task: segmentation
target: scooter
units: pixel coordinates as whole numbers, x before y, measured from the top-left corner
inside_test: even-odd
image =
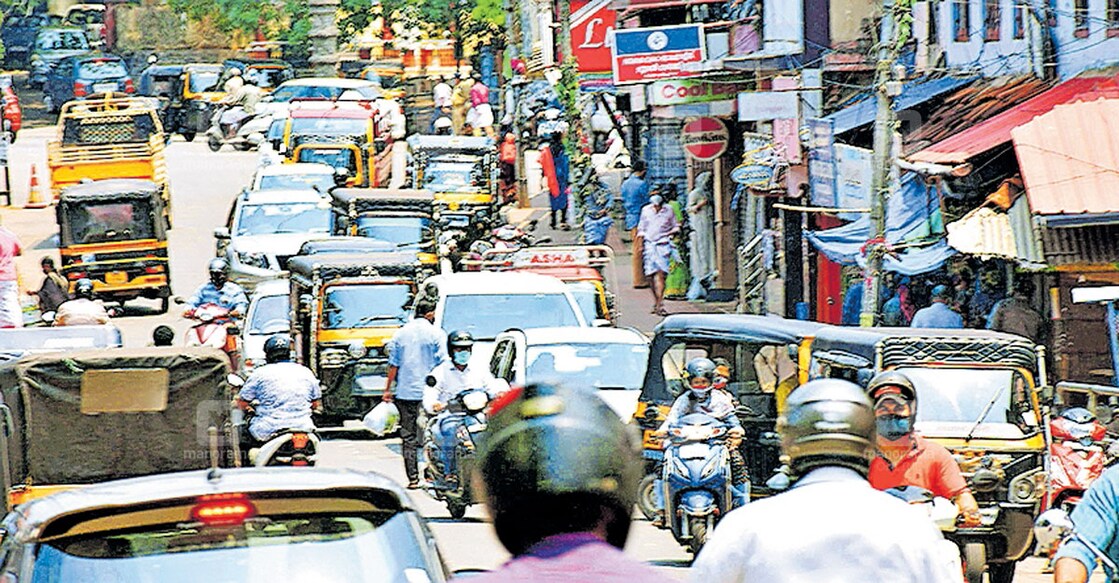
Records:
[[[184,345],[190,347],[206,346],[222,350],[227,354],[230,360],[232,370],[239,370],[240,362],[239,328],[235,320],[230,314],[229,310],[214,304],[203,304],[191,312],[188,317],[199,321],[186,332]]]
[[[669,445],[664,454],[663,481],[666,521],[675,539],[695,554],[699,553],[715,525],[733,506],[729,452],[723,439],[729,431],[721,421],[702,413],[693,413],[683,417],[669,428]]]
[[[466,389],[456,395],[448,402],[447,407],[432,419],[425,429],[423,447],[427,462],[424,471],[426,481],[425,488],[436,499],[444,502],[452,519],[462,519],[469,505],[476,502],[467,473],[473,465],[476,452],[475,435],[484,431],[487,425],[484,410],[491,399],[484,389]],[[428,386],[434,386],[434,378],[428,378]]]
[[[261,445],[247,450],[239,463],[255,467],[278,466],[291,466],[295,467],[314,466],[317,460],[317,453],[320,439],[316,431],[289,428],[275,433]],[[233,433],[238,442],[236,450],[240,451],[243,435],[248,436],[247,428],[255,410],[243,411],[239,408],[235,408],[232,417]],[[240,376],[231,374],[227,379],[235,394],[245,382]]]
[[[1107,464],[1107,457],[1103,443],[1107,430],[1090,411],[1081,407],[1073,407],[1064,410],[1053,417],[1049,424],[1052,439],[1049,451],[1048,497],[1047,508],[1059,508],[1071,513],[1091,483],[1102,474]]]
[[[1068,513],[1064,510],[1059,508],[1051,508],[1040,514],[1035,522],[1034,532],[1037,543],[1041,548],[1057,548],[1062,542],[1074,540],[1082,544],[1113,574],[1109,580],[1110,583],[1119,582],[1119,569],[1110,557],[1090,541],[1081,536],[1078,532]]]
[[[899,486],[884,491],[898,498],[910,505],[926,512],[932,522],[944,533],[950,533],[956,530],[959,517],[958,507],[951,501],[945,498],[934,496],[930,490],[913,486]],[[945,539],[940,542],[940,550],[944,562],[950,566],[949,571],[954,573],[965,572],[960,548],[950,540]]]
[[[224,115],[233,108],[227,106],[217,107],[211,120],[211,126],[207,133],[207,140],[208,146],[212,152],[219,152],[223,145],[228,144],[238,151],[247,151],[258,147],[267,140],[267,134],[272,122],[272,115],[267,113],[259,113],[242,120],[238,123],[229,123]]]

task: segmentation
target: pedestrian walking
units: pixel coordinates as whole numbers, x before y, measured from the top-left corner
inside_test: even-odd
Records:
[[[451,96],[452,118],[453,129],[456,135],[463,135],[467,114],[470,107],[470,93],[473,83],[469,78],[463,79],[457,72],[454,77],[454,85]]]
[[[679,252],[681,248],[687,250],[687,240],[685,236],[683,227],[686,223],[686,216],[684,208],[679,199],[677,188],[673,182],[666,182],[659,189],[659,193],[674,215],[681,228],[673,238],[673,246],[678,252],[674,255],[666,280],[664,294],[666,298],[685,300],[689,285],[689,263]]]
[[[511,203],[516,199],[517,191],[516,173],[515,168],[518,155],[515,136],[512,132],[506,132],[499,149],[500,174],[501,190],[504,203]]]
[[[668,313],[663,305],[666,279],[671,267],[671,261],[679,259],[671,238],[679,232],[680,226],[672,209],[666,205],[661,195],[650,196],[650,203],[642,209],[636,235],[644,241],[643,250],[644,274],[648,279],[653,291],[654,303],[651,313],[664,316]]]
[[[494,126],[495,120],[491,104],[489,102],[489,88],[483,83],[479,74],[472,74],[473,84],[470,91],[470,101],[474,114],[473,118],[474,136],[480,136],[484,135],[492,139],[496,137]]]
[[[953,296],[952,291],[945,285],[941,284],[934,287],[932,291],[932,302],[930,306],[917,311],[909,326],[916,328],[950,328],[954,329],[963,328],[963,318],[948,305]]]
[[[644,272],[644,264],[642,242],[637,235],[637,227],[640,219],[641,209],[649,202],[649,186],[645,179],[647,170],[644,160],[635,160],[632,165],[631,173],[622,184],[620,193],[621,205],[624,211],[624,226],[632,241],[632,274],[633,288],[638,289],[648,287]]]
[[[41,268],[45,276],[39,290],[27,290],[26,294],[38,297],[39,309],[44,313],[58,310],[59,306],[69,300],[69,285],[67,281],[57,270],[53,258],[44,256],[41,261]]]
[[[540,149],[541,154],[540,161],[548,189],[550,210],[550,225],[552,229],[557,229],[557,218],[559,218],[559,228],[563,230],[570,230],[567,213],[568,203],[570,165],[568,156],[563,145],[562,134],[552,133],[550,142],[542,145]]]
[[[992,330],[1020,335],[1040,343],[1043,339],[1045,328],[1045,322],[1040,313],[1033,308],[1032,299],[1035,289],[1034,283],[1026,276],[1019,276],[1014,283],[1014,291],[1011,297],[998,302],[992,310],[987,327]]]
[[[448,82],[448,78],[444,77],[443,78],[435,77],[438,81],[433,88],[433,100],[435,108],[439,110],[445,107],[449,109],[452,105],[451,96],[452,98],[452,87]]]
[[[17,328],[23,326],[22,310],[19,299],[18,280],[15,257],[22,255],[22,246],[17,236],[0,223],[0,328]]]
[[[396,331],[387,346],[388,364],[387,378],[382,400],[386,402],[395,403],[400,415],[399,421],[402,444],[402,453],[409,489],[419,488],[418,457],[417,453],[419,432],[418,419],[423,397],[426,379],[432,370],[447,359],[445,345],[447,336],[433,324],[436,307],[434,300],[424,297],[416,302],[413,319]]]

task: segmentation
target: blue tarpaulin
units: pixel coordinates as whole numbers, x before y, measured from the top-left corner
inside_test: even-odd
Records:
[[[913,108],[933,98],[961,87],[975,81],[978,77],[943,77],[932,79],[918,79],[905,83],[901,93],[894,103],[894,111],[902,111]],[[834,133],[837,135],[872,123],[876,116],[876,100],[872,92],[867,92],[855,98],[852,104],[825,117],[834,121]]]
[[[886,240],[889,245],[927,243],[904,248],[900,253],[886,255],[885,269],[905,275],[914,275],[927,272],[937,268],[956,251],[947,245],[941,212],[939,194],[935,187],[926,185],[921,177],[912,173],[903,173],[898,187],[887,202]],[[839,227],[822,231],[810,231],[805,234],[811,243],[831,261],[844,265],[866,265],[863,248],[871,237],[870,215],[864,214],[854,221]]]

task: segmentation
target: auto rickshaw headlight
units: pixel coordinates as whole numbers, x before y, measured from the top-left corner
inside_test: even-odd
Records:
[[[363,358],[367,353],[367,349],[363,344],[359,343],[351,343],[347,348],[347,352],[352,358],[357,359]]]
[[[1016,476],[1010,481],[1008,491],[1009,498],[1011,502],[1020,503],[1031,503],[1036,501],[1043,490],[1046,477],[1043,468],[1037,468],[1023,473]]]
[[[971,479],[973,491],[982,492],[987,492],[995,490],[1002,483],[1002,477],[1000,473],[987,468],[982,468],[975,471]]]

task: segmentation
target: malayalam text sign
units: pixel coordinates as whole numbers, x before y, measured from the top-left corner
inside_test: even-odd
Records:
[[[698,65],[706,59],[704,37],[701,25],[683,25],[679,26],[617,30],[613,31],[613,70],[615,84],[639,83],[664,79],[675,79],[695,76],[701,74]]]

